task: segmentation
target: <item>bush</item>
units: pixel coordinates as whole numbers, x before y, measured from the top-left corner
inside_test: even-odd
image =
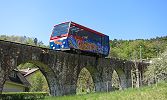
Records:
[[[167,49],[164,53],[160,54],[161,55],[157,58],[152,59],[152,63],[148,66],[146,72],[144,73],[145,77],[145,82],[146,82],[150,84],[156,83],[160,81],[167,81]]]
[[[31,100],[42,99],[46,98],[44,97],[49,95],[49,94],[45,92],[5,92],[1,94],[0,95],[0,100]]]

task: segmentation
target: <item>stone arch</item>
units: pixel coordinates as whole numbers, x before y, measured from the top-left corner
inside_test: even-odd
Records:
[[[114,70],[112,74],[112,91],[119,90],[120,88],[120,79],[117,72]]]
[[[127,82],[126,84],[127,79],[126,81],[126,76],[124,70],[120,68],[116,68],[115,70],[117,73],[119,78],[120,88],[120,89],[124,89],[127,88]]]
[[[94,69],[92,69],[89,67],[83,67],[80,71],[77,77],[77,84],[76,93],[79,94],[87,93],[94,92],[95,88],[94,90],[95,87],[92,75]]]
[[[0,60],[0,81],[1,79],[0,86],[0,93],[2,92],[4,84],[6,80],[6,78],[13,69],[18,68],[16,67],[22,63],[28,63],[28,62],[33,64],[36,65],[45,77],[47,81],[49,87],[50,93],[53,96],[58,95],[62,95],[62,93],[58,90],[61,90],[57,82],[56,76],[54,71],[52,69],[48,64],[46,59],[48,59],[48,53],[44,53],[42,49],[41,48],[37,48],[37,49],[33,47],[22,48],[26,45],[23,45],[23,47],[16,50],[10,51],[12,49],[10,49],[6,52],[5,53],[5,49],[0,52],[1,53]],[[6,65],[7,67],[7,68],[5,67]]]
[[[38,67],[41,72],[44,76],[47,82],[49,89],[50,95],[54,96],[61,95],[63,94],[60,92],[60,88],[58,84],[57,80],[55,76],[56,76],[55,73],[51,67],[49,66],[48,65],[46,62],[47,57],[42,57],[45,56],[49,56],[46,54],[41,54],[39,55],[38,53],[38,56],[34,56],[34,58],[32,54],[31,58],[33,59],[24,59],[20,61],[19,61],[17,65],[21,64],[22,63],[31,63]],[[42,59],[45,58],[44,60]]]
[[[49,77],[52,76],[48,74],[52,74],[53,76],[53,73],[51,69],[46,65],[43,63],[39,61],[35,61],[29,60],[31,61],[24,62],[20,64],[24,64],[28,63],[32,64],[38,68],[39,68],[40,72],[44,77],[46,79],[49,90],[48,92],[52,93],[49,91],[51,91],[50,86],[50,81]]]

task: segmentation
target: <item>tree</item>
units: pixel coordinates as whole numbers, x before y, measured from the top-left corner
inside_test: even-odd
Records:
[[[42,75],[40,74],[42,73],[36,73],[31,79],[31,86],[30,91],[32,92],[36,92],[43,91],[44,80]]]
[[[120,87],[119,77],[116,71],[114,69],[112,77],[112,86],[113,90],[118,90]]]
[[[30,77],[29,79],[28,77],[28,81],[29,81],[31,85],[30,90],[32,92],[39,92],[37,91],[49,92],[49,90],[47,82],[44,75],[40,72],[42,71],[37,71],[37,73],[36,71],[34,75],[33,73]],[[21,64],[16,68],[21,69],[26,69],[31,68],[29,69],[33,68],[37,68],[38,67],[31,63],[24,63],[26,64]]]
[[[152,59],[152,62],[150,66],[148,66],[148,68],[146,72],[145,73],[145,81],[149,82],[150,83],[154,83],[160,81],[167,81],[167,50],[163,53],[157,58]]]
[[[34,64],[30,63],[24,63],[26,64],[21,64],[16,68],[21,69],[34,68],[37,68]]]
[[[35,45],[34,40],[35,38],[32,38],[24,36],[13,36],[15,35],[10,36],[4,35],[0,35],[0,40],[4,40],[14,42],[21,43],[22,44]],[[42,41],[37,42],[36,40],[37,43],[35,43],[39,45],[38,46],[42,47],[49,48],[49,46],[45,46]],[[37,39],[38,38],[36,38],[36,39]]]
[[[88,70],[85,68],[83,68],[80,73],[78,78],[77,85],[77,92],[76,90],[77,94],[83,94],[87,93],[94,92],[94,85],[92,77]]]
[[[137,58],[138,59],[140,59],[140,48],[142,52],[142,59],[146,59],[149,58],[149,59],[157,57],[158,54],[162,52],[164,52],[165,49],[167,45],[167,37],[155,37],[157,38],[153,38],[149,40],[150,39],[147,39],[143,40],[145,39],[129,40],[119,40],[115,39],[112,41],[110,41],[110,55],[108,56],[113,57],[115,57],[123,59],[128,59],[128,60],[133,57],[132,56],[133,52],[136,52]],[[141,45],[141,49],[140,47]]]

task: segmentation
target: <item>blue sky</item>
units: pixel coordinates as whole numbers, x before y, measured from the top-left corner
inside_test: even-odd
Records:
[[[80,24],[101,32],[110,36],[110,39],[141,39],[153,38],[157,36],[167,36],[167,0],[0,0],[0,35],[4,34],[7,35],[15,35],[32,37],[36,37],[40,40],[44,42],[45,44],[49,44],[49,39],[52,29],[55,24],[67,21],[73,21]]]

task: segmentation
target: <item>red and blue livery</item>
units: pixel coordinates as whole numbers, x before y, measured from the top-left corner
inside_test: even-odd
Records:
[[[65,22],[54,26],[51,37],[50,38],[50,48],[55,50],[72,51],[78,51],[86,53],[90,53],[98,55],[101,55],[105,57],[108,56],[110,50],[109,41],[109,36],[106,35],[91,29],[76,23],[75,23],[71,21],[69,22]]]

